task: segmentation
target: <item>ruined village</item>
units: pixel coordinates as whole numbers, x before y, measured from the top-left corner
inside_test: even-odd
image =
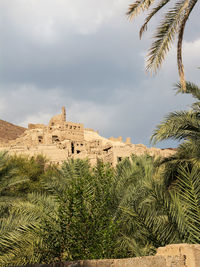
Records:
[[[15,139],[8,142],[0,142],[0,151],[7,150],[10,154],[34,156],[42,154],[53,163],[61,164],[68,159],[72,158],[75,159],[89,159],[91,164],[95,165],[98,159],[102,160],[109,163],[114,166],[125,158],[130,158],[131,154],[140,155],[147,153],[152,156],[159,156],[163,157],[170,156],[176,152],[172,149],[147,148],[144,144],[132,144],[131,140],[128,136],[124,142],[121,137],[114,138],[116,137],[105,138],[99,135],[98,131],[92,129],[84,128],[84,124],[80,123],[70,122],[66,116],[66,110],[63,106],[61,114],[56,115],[51,118],[48,125],[40,124],[28,124],[28,129],[24,131],[21,135]]]

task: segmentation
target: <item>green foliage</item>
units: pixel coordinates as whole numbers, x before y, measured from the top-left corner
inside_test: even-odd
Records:
[[[200,239],[200,194],[199,167],[189,165],[177,168],[177,182],[169,191],[162,173],[162,167],[157,167],[154,158],[145,155],[139,157],[133,155],[131,159],[125,159],[114,168],[100,161],[92,168],[87,160],[71,160],[63,164],[60,169],[52,170],[44,169],[44,176],[46,171],[51,174],[49,178],[45,177],[40,184],[41,188],[30,193],[25,192],[25,197],[14,195],[1,195],[0,242],[0,266],[24,265],[30,263],[47,263],[70,260],[104,258],[117,258],[149,255],[153,255],[158,247],[168,244],[185,242],[190,243],[198,243]],[[0,159],[0,169],[4,170],[5,159],[6,153]],[[5,172],[7,177],[9,172]]]
[[[126,215],[130,218],[132,218],[132,227],[126,238],[131,245],[137,256],[145,255],[143,253],[150,255],[160,246],[164,246],[168,244],[177,243],[199,243],[200,233],[200,214],[199,210],[200,206],[200,190],[199,186],[200,182],[200,171],[198,167],[195,166],[186,168],[180,167],[177,172],[178,174],[178,181],[172,191],[166,190],[165,184],[162,178],[155,173],[149,176],[145,176],[139,184],[136,184],[133,192],[127,202],[123,203],[121,208]]]
[[[170,139],[178,140],[179,141],[184,141],[178,146],[176,154],[165,159],[161,159],[159,164],[163,165],[163,174],[162,174],[165,178],[165,182],[168,186],[172,184],[172,182],[177,180],[177,173],[179,168],[187,166],[191,169],[193,165],[200,167],[200,102],[196,101],[192,106],[190,110],[184,111],[173,112],[168,115],[161,124],[157,126],[152,136],[154,144],[160,141]],[[192,95],[195,99],[200,100],[200,89],[194,83],[186,82],[186,93]],[[176,87],[177,91],[181,93],[181,85],[177,83]]]
[[[113,177],[111,167],[106,166],[101,162],[99,162],[94,170],[91,170],[91,167],[87,161],[78,160],[74,161],[73,160],[66,163],[64,163],[60,172],[60,176],[63,181],[60,187],[52,185],[49,189],[53,194],[57,201],[59,206],[56,224],[56,229],[44,221],[42,228],[47,230],[42,233],[42,237],[46,244],[49,244],[49,252],[46,258],[42,258],[44,262],[49,262],[56,259],[59,260],[66,260],[103,258],[114,257],[114,244],[116,243],[117,231],[119,231],[117,221],[113,219],[113,212],[111,186]]]
[[[186,223],[187,231],[189,234],[186,241],[192,243],[199,243],[200,241],[200,183],[199,179],[200,175],[200,169],[195,166],[193,166],[193,167],[190,171],[190,168],[180,168],[179,171],[178,182],[176,186],[178,190],[177,190],[184,208],[185,214],[187,219]]]
[[[20,265],[30,263],[40,262],[41,255],[37,251],[38,247],[44,246],[43,241],[38,234],[42,220],[45,218],[51,220],[51,223],[55,223],[54,222],[56,211],[57,206],[53,198],[49,196],[44,194],[32,193],[27,196],[27,200],[16,200],[9,203],[9,207],[8,211],[0,220],[0,266]]]
[[[31,158],[24,156],[8,156],[5,152],[4,157],[6,162],[4,165],[4,169],[3,173],[4,179],[1,183],[1,196],[20,197],[25,197],[29,193],[37,191],[39,193],[42,189],[42,183],[54,175],[57,171],[57,167],[48,163],[47,159],[40,155]]]
[[[64,164],[55,177],[48,180],[43,185],[42,193],[34,193],[26,195],[26,200],[15,201],[9,205],[7,212],[2,219],[0,239],[0,246],[5,249],[1,249],[0,260],[4,265],[9,263],[16,264],[21,264],[37,262],[48,262],[65,260],[70,259],[104,258],[115,257],[115,253],[116,241],[120,230],[119,223],[113,215],[115,213],[113,196],[112,183],[114,170],[100,161],[93,170],[88,162],[89,161],[73,160]],[[10,220],[13,221],[11,229],[9,224]]]
[[[30,195],[30,192],[43,192],[42,199],[44,199],[44,189],[42,189],[43,182],[49,177],[57,172],[55,166],[48,165],[46,160],[42,155],[34,158],[10,156],[5,152],[0,154],[0,266],[5,266],[11,264],[25,264],[29,262],[35,263],[39,258],[35,256],[34,248],[41,240],[35,233],[36,230],[41,222],[40,218],[42,209],[45,207],[44,202],[40,207],[34,203],[33,199],[36,200],[36,193]]]

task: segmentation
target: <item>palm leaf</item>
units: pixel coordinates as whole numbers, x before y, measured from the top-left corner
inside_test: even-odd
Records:
[[[129,6],[129,10],[128,10],[127,14],[129,17],[131,19],[137,15],[142,11],[146,10],[147,9],[153,4],[155,0],[139,0],[137,1],[136,1],[132,4]]]
[[[174,7],[167,12],[164,19],[158,27],[155,35],[154,36],[155,41],[153,42],[151,47],[149,50],[146,69],[151,71],[152,72],[157,72],[157,71],[160,67],[164,59],[166,54],[169,50],[171,44],[175,37],[175,35],[178,31],[180,23],[181,24],[183,17],[185,11],[188,6],[188,0],[181,0],[183,1],[176,2]]]
[[[188,169],[180,167],[179,172],[179,176],[178,178],[179,182],[177,186],[180,188],[180,197],[183,201],[185,207],[187,208],[188,226],[190,234],[190,242],[195,243],[200,242],[200,184],[199,182],[200,172],[198,168],[194,166],[191,171]]]
[[[187,81],[186,84],[186,91],[183,92],[182,89],[182,87],[180,83],[175,84],[175,90],[177,90],[177,93],[183,93],[190,94],[195,98],[199,100],[200,100],[200,91],[199,87],[195,84],[191,82]]]
[[[180,111],[178,112],[174,112],[169,114],[162,123],[158,125],[156,129],[155,129],[151,138],[151,140],[154,144],[160,141],[169,139],[170,138],[176,140],[178,140],[187,139],[200,137],[200,123],[198,115],[194,112],[190,111]]]
[[[140,29],[139,36],[140,34],[140,38],[141,38],[145,30],[147,30],[147,26],[152,17],[161,9],[171,0],[161,0],[155,8],[153,8],[149,15],[146,17],[145,22]]]

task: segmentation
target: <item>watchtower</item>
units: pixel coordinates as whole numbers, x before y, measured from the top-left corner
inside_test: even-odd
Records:
[[[62,121],[65,122],[66,122],[66,110],[64,106],[62,108]]]

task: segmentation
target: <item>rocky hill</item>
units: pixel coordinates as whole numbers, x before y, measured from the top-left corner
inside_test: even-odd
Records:
[[[23,134],[26,129],[27,128],[19,127],[21,126],[17,126],[11,123],[9,123],[3,120],[0,120],[0,141],[1,143],[5,143],[11,140],[14,140],[22,134]]]

